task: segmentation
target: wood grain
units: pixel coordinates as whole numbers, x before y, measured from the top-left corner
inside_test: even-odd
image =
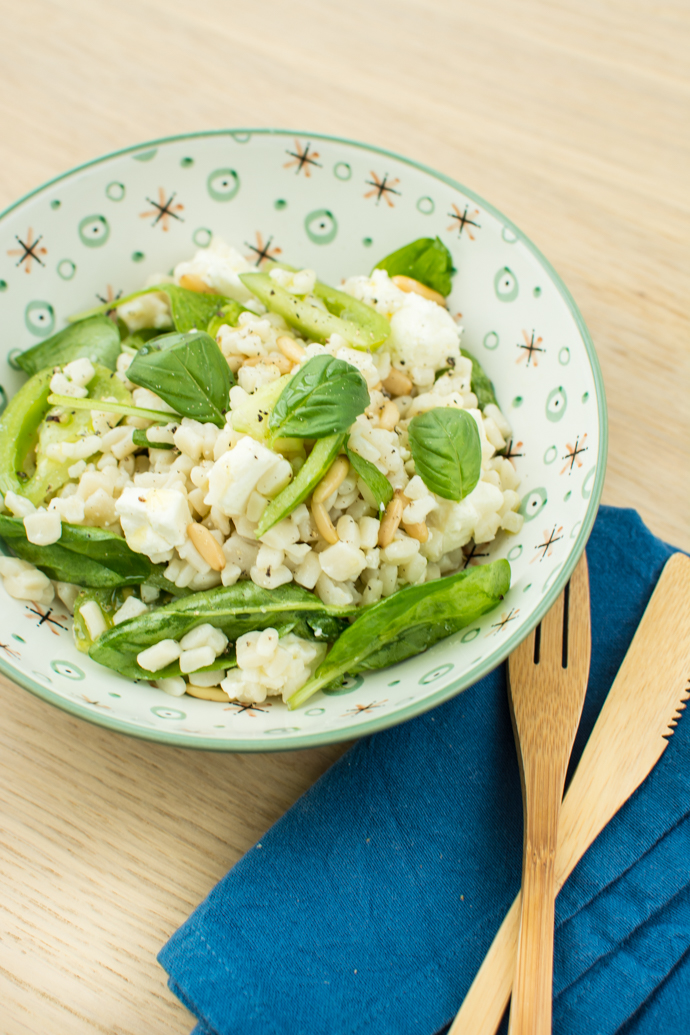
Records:
[[[260,4],[207,0],[203,5],[175,0],[0,0],[3,60],[0,64],[0,205],[4,206],[50,177],[101,153],[165,134],[226,126],[286,126],[359,138],[402,153],[460,179],[506,212],[540,247],[567,282],[592,332],[602,364],[610,407],[611,447],[604,501],[637,508],[656,534],[690,549],[690,362],[686,300],[690,204],[687,191],[690,10],[682,0],[560,0],[485,0],[481,5],[467,0],[265,0]],[[338,754],[339,748],[277,756],[221,756],[150,745],[78,722],[8,684],[0,685],[0,745],[0,1032],[4,1035],[173,1035],[191,1030],[191,1017],[168,991],[154,956],[159,947],[217,880]]]

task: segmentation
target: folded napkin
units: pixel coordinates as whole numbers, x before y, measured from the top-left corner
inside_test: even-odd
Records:
[[[502,666],[473,687],[428,714],[361,741],[341,758],[225,877],[159,954],[171,988],[199,1020],[195,1035],[434,1035],[453,1018],[520,884],[522,833],[520,782]],[[554,1033],[602,1035],[690,1031],[690,768],[690,718],[683,718],[656,768],[588,851],[557,899],[554,974]],[[587,550],[591,583],[592,659],[589,686],[571,768],[576,764],[666,560],[674,551],[650,534],[634,511],[601,507]]]

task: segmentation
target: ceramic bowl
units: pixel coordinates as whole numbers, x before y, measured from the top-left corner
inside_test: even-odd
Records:
[[[599,365],[585,324],[565,285],[539,251],[505,216],[460,183],[414,162],[370,146],[315,134],[262,130],[192,133],[132,147],[68,172],[23,198],[0,216],[0,316],[5,346],[0,390],[4,404],[24,380],[12,360],[17,352],[60,330],[69,314],[135,289],[153,272],[165,272],[209,243],[215,232],[259,264],[266,255],[316,269],[322,279],[336,284],[346,275],[368,271],[379,258],[417,237],[438,235],[450,250],[457,270],[449,308],[462,316],[465,347],[476,354],[494,382],[499,401],[515,432],[508,451],[521,479],[523,529],[516,537],[503,533],[489,546],[476,548],[470,564],[506,556],[512,565],[512,587],[498,609],[426,652],[392,668],[353,679],[345,689],[317,694],[303,709],[290,713],[279,700],[252,707],[171,697],[147,684],[128,681],[76,651],[69,616],[59,602],[48,608],[12,599],[0,588],[0,668],[13,681],[70,713],[115,730],[176,745],[219,750],[271,750],[313,746],[367,734],[407,719],[457,694],[500,663],[546,612],[564,586],[585,545],[595,517],[604,477],[607,434],[605,399]]]

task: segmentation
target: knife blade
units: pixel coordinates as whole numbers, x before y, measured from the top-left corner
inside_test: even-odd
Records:
[[[583,752],[561,808],[556,856],[556,884],[558,891],[593,841],[653,768],[665,750],[690,693],[690,558],[677,552],[667,562]],[[495,1035],[510,998],[515,967],[520,910],[519,893],[505,918],[447,1035]]]

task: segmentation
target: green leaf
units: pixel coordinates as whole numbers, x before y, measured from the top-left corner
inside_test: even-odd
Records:
[[[271,501],[264,511],[255,532],[256,538],[260,538],[273,526],[291,513],[302,502],[308,497],[326,474],[341,448],[345,439],[344,434],[337,434],[317,440],[307,459],[291,482]]]
[[[130,334],[126,332],[122,339],[122,348],[130,348],[138,351],[144,344],[153,338],[161,335],[160,329],[154,328],[142,328],[137,331]]]
[[[192,291],[173,284],[162,284],[136,291],[126,296],[75,315],[71,320],[78,321],[98,314],[102,314],[150,293],[165,293],[170,300],[171,314],[176,331],[183,333],[193,330],[206,330],[209,324],[220,313],[225,314],[222,322],[235,325],[240,313],[245,310],[240,304],[225,296]],[[134,333],[132,337],[143,336],[148,328]]]
[[[40,546],[28,542],[22,519],[0,514],[0,534],[14,554],[38,567],[50,578],[92,588],[101,588],[140,584],[148,581],[168,588],[170,592],[177,592],[175,587],[162,577],[166,565],[154,565],[145,555],[133,552],[122,537],[100,528],[79,526],[63,523],[61,538],[55,544]]]
[[[495,607],[506,593],[510,584],[510,565],[506,560],[500,560],[489,564],[470,568],[445,578],[402,589],[365,610],[342,634],[310,680],[289,698],[288,705],[291,709],[301,706],[318,690],[342,680],[344,676],[387,667],[425,650],[439,640],[461,629]]]
[[[352,467],[357,475],[366,485],[375,499],[379,514],[384,510],[393,497],[394,491],[389,481],[378,469],[375,465],[350,449],[348,444],[346,454]]]
[[[471,390],[476,395],[478,402],[478,407],[483,411],[486,405],[491,404],[498,406],[498,404],[493,384],[476,357],[466,350],[461,348],[461,355],[465,358],[470,360],[472,364],[471,383]]]
[[[228,587],[222,587],[193,594],[125,622],[102,634],[90,650],[90,655],[96,661],[132,678],[162,678],[160,673],[153,675],[140,667],[136,661],[137,654],[161,640],[170,638],[178,640],[197,625],[208,623],[222,630],[231,642],[248,631],[272,627],[287,632],[286,626],[320,641],[332,638],[340,632],[345,622],[341,620],[356,612],[356,608],[341,608],[325,606],[316,595],[294,584],[285,585],[273,590],[265,590],[247,580]]]
[[[121,350],[120,337],[115,323],[108,317],[99,315],[71,325],[49,338],[29,348],[16,357],[17,364],[28,374],[33,375],[48,367],[63,366],[76,358],[86,358],[114,371],[117,358]]]
[[[321,438],[346,431],[369,404],[370,399],[366,383],[360,372],[352,365],[328,355],[320,355],[308,360],[285,386],[270,415],[269,426],[274,440],[279,437],[310,438]]]
[[[398,275],[406,276],[416,280],[446,297],[450,294],[452,287],[451,277],[455,273],[450,252],[437,236],[436,238],[421,238],[395,251],[380,261],[373,269],[385,269],[391,278]]]
[[[134,429],[132,438],[134,445],[143,448],[152,449],[161,449],[170,450],[175,449],[174,443],[151,441],[148,437],[146,431],[141,429]]]
[[[106,401],[95,398],[78,398],[57,394],[50,394],[47,400],[50,405],[75,412],[80,411],[99,411],[137,417],[153,421],[164,423],[177,419],[180,415],[171,412],[138,407],[120,402]]]
[[[317,282],[313,294],[324,302],[328,312],[308,300],[295,296],[282,287],[266,273],[248,273],[239,275],[242,281],[270,311],[277,313],[304,335],[314,341],[324,342],[334,333],[341,335],[352,347],[362,350],[376,350],[390,335],[390,325],[386,319],[370,306],[345,293]]]
[[[460,501],[474,489],[481,475],[481,441],[478,428],[474,419],[467,411],[447,407],[433,409],[413,417],[408,427],[409,442],[416,471],[430,490],[446,499]]]
[[[127,370],[127,377],[133,382],[154,392],[182,416],[224,427],[225,414],[229,408],[229,393],[235,379],[215,340],[203,331],[181,334],[170,334],[154,339],[142,346]]]

